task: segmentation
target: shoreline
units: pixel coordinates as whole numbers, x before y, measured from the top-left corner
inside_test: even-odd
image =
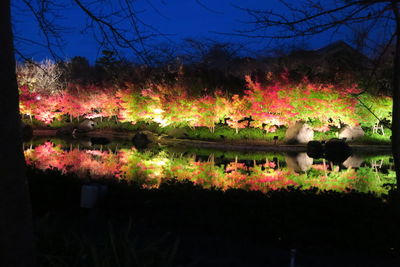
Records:
[[[268,141],[262,140],[218,141],[213,141],[190,139],[182,139],[164,136],[159,136],[156,141],[158,143],[162,145],[175,146],[182,146],[219,149],[226,150],[242,151],[291,152],[307,152],[307,144],[297,144],[291,145],[280,142],[276,144]],[[122,132],[111,130],[94,130],[78,136],[76,137],[100,137],[112,139],[132,139],[136,132]],[[370,152],[374,153],[379,152],[391,152],[392,150],[391,145],[380,145],[348,143],[353,152],[357,152],[366,153]],[[40,137],[58,137],[62,138],[64,136],[57,136],[57,129],[33,129],[33,136]]]

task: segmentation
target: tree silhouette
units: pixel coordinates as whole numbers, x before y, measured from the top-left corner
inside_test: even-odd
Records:
[[[0,66],[0,112],[2,119],[2,136],[0,144],[2,150],[0,154],[0,169],[1,173],[0,184],[0,248],[0,266],[34,266],[32,225],[30,204],[24,166],[25,165],[22,148],[21,129],[19,114],[18,91],[15,70],[15,63],[10,11],[10,0],[5,0],[0,2],[0,31],[2,38],[0,42],[0,59],[2,63]]]

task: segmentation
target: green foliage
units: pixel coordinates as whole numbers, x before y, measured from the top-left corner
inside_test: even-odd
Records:
[[[366,130],[364,127],[365,131],[365,136],[364,136],[358,140],[354,141],[357,143],[364,144],[374,144],[378,145],[382,144],[386,144],[386,145],[391,143],[391,138],[392,132],[390,129],[386,128],[384,129],[385,133],[385,135],[383,135],[380,133],[373,133],[371,128],[367,128]]]
[[[357,105],[356,113],[361,125],[371,127],[379,122],[385,126],[390,128],[392,117],[392,99],[387,96],[374,95],[366,93],[364,93],[358,97],[359,101]]]
[[[326,140],[324,141],[329,140],[333,138],[337,138],[338,134],[337,128],[332,127],[333,129],[329,131],[324,132],[320,132],[316,131],[314,133],[314,140],[320,140],[318,141]]]
[[[247,128],[239,129],[237,134],[235,130],[227,126],[216,126],[214,133],[210,132],[207,127],[197,127],[194,129],[187,128],[187,138],[191,139],[210,140],[219,140],[223,141],[234,140],[266,140],[273,141],[274,136],[278,136],[278,140],[283,140],[285,133],[286,128],[280,127],[277,131],[273,133],[265,131],[259,128]]]
[[[127,122],[120,122],[113,119],[109,120],[101,120],[97,119],[96,121],[97,123],[96,128],[101,129],[113,129],[119,131],[131,131],[148,130],[156,133],[160,133],[162,130],[158,123],[151,122],[139,121],[135,124],[134,124]]]

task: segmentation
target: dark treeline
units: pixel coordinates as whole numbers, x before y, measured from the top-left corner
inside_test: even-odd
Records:
[[[390,57],[390,49],[378,58],[371,59],[344,42],[340,41],[316,50],[311,50],[299,48],[285,49],[276,49],[264,55],[254,53],[254,57],[242,56],[240,52],[242,46],[226,43],[201,43],[192,40],[192,45],[197,44],[195,48],[190,49],[183,54],[178,56],[172,54],[168,56],[159,55],[152,65],[137,64],[131,61],[119,57],[112,51],[104,50],[94,64],[90,64],[88,59],[82,56],[76,56],[68,61],[58,62],[57,66],[61,69],[60,79],[66,83],[103,85],[104,86],[120,86],[126,83],[131,83],[143,88],[150,83],[174,86],[178,84],[187,89],[194,95],[200,95],[217,89],[231,93],[242,93],[246,86],[244,76],[249,75],[252,79],[263,83],[269,80],[278,81],[282,73],[286,73],[290,80],[294,82],[300,81],[306,77],[313,82],[317,82],[349,85],[355,83],[371,93],[377,93],[390,94],[392,76],[391,72],[392,64]],[[25,62],[24,67],[35,62]]]

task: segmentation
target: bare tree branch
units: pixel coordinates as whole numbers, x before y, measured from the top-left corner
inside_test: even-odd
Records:
[[[387,5],[387,1],[368,1],[364,0],[358,1],[335,1],[336,5],[330,8],[323,8],[323,5],[318,1],[306,1],[307,7],[298,8],[291,5],[285,1],[281,0],[279,1],[287,8],[290,15],[270,11],[255,10],[240,8],[250,16],[251,20],[250,24],[255,27],[245,31],[238,31],[234,34],[249,37],[256,37],[288,39],[303,36],[309,36],[328,31],[332,29],[351,24],[361,23],[377,19],[382,19],[386,16],[391,17],[391,7]],[[273,32],[269,34],[264,31]],[[379,5],[377,8],[377,2]]]
[[[89,30],[92,31],[93,36],[99,45],[99,50],[103,49],[112,50],[118,57],[122,59],[121,52],[125,51],[131,51],[141,63],[151,64],[150,55],[147,45],[149,40],[157,36],[166,36],[161,33],[151,25],[147,25],[140,17],[140,12],[135,9],[133,0],[117,0],[113,1],[91,0],[71,0],[72,5],[68,8],[74,8],[83,12],[87,19],[87,23],[80,29],[86,32]],[[65,44],[62,33],[68,28],[62,28],[56,25],[62,17],[60,15],[63,7],[57,1],[49,0],[19,0],[20,4],[15,8],[34,18],[38,26],[44,41],[31,40],[25,36],[17,37],[16,40],[26,44],[29,43],[42,47],[46,47],[52,57],[56,60],[60,60],[59,51],[63,51]]]
[[[28,8],[34,16],[45,39],[47,48],[52,57],[56,59],[60,59],[58,55],[53,48],[61,48],[63,45],[63,39],[61,38],[61,34],[63,30],[61,27],[57,27],[57,25],[46,16],[53,11],[49,7],[48,0],[40,0],[37,7],[33,6],[32,1],[25,0],[21,0]]]
[[[221,15],[222,13],[223,15],[223,12],[217,11],[213,9],[212,9],[206,5],[200,0],[195,0],[196,3],[204,9],[212,13]]]

